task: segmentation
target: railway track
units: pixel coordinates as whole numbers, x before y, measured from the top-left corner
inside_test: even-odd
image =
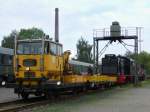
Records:
[[[16,112],[21,111],[27,109],[28,109],[39,106],[48,104],[61,101],[69,99],[73,99],[78,97],[84,95],[84,93],[81,93],[77,95],[72,95],[68,94],[62,95],[57,98],[53,98],[49,100],[47,100],[44,98],[43,97],[39,98],[35,98],[29,99],[26,101],[22,100],[18,100],[7,102],[0,103],[0,112]],[[91,91],[90,91],[87,93],[91,93]]]
[[[32,107],[40,105],[43,105],[48,103],[48,101],[40,101],[38,102],[31,103],[27,103],[15,104],[15,103],[10,105],[6,105],[2,107],[0,107],[0,112],[15,112],[19,111]]]
[[[90,90],[85,92],[81,92],[76,94],[71,93],[69,94],[61,94],[59,97],[50,99],[51,100],[47,100],[43,97],[39,97],[31,98],[25,101],[26,100],[17,100],[8,102],[0,103],[0,112],[16,112],[21,111],[27,109],[28,109],[39,106],[48,104],[56,102],[59,102],[64,100],[71,99],[73,100],[74,98],[78,98],[86,94],[93,94],[101,91],[101,92],[104,90],[100,89],[98,90]]]
[[[27,108],[33,107],[46,104],[50,101],[49,100],[45,100],[45,99],[41,97],[39,98],[32,98],[27,101],[21,100],[17,100],[8,102],[0,103],[0,112],[15,112],[26,109]]]

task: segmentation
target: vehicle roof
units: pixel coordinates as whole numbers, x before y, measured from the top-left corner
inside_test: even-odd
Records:
[[[34,41],[35,42],[42,41],[42,39],[24,39],[20,40],[16,40],[19,42],[33,42]],[[56,42],[52,41],[51,37],[50,39],[44,39],[44,41],[48,41],[54,43],[61,45],[63,44]]]
[[[84,62],[72,60],[69,60],[69,64],[80,65],[85,66],[89,66],[93,67],[93,64]]]
[[[9,48],[0,47],[0,54],[4,54],[13,55],[14,54],[14,50]]]

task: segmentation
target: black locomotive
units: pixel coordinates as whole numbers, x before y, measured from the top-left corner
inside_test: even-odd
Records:
[[[118,83],[122,83],[133,82],[136,75],[137,75],[139,80],[144,80],[145,78],[144,70],[144,66],[140,65],[142,64],[137,64],[133,59],[123,56],[117,56],[114,54],[106,54],[104,58],[102,58],[102,74],[111,75],[118,75]],[[136,73],[136,66],[138,71]]]

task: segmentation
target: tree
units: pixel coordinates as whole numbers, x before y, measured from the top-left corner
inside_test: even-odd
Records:
[[[81,37],[78,41],[76,45],[77,47],[77,56],[76,54],[77,58],[76,60],[90,63],[92,62],[92,55],[91,50],[92,52],[92,45],[88,44],[88,41],[87,41]]]
[[[150,53],[148,53],[144,51],[140,53],[141,54],[136,55],[130,52],[128,52],[124,55],[131,58],[135,60],[136,62],[141,64],[145,66],[144,67],[148,74],[150,73]]]
[[[4,36],[4,37],[1,43],[1,46],[7,48],[14,48],[14,39],[16,34],[17,36],[18,32],[15,30],[13,30],[8,36]]]
[[[36,28],[32,27],[34,28],[25,29],[21,29],[18,33],[18,31],[14,30],[7,36],[4,36],[3,41],[2,39],[1,45],[2,47],[11,48],[13,49],[14,47],[14,39],[17,34],[18,39],[28,39],[32,38],[33,39],[42,38],[45,33],[40,29]]]
[[[45,33],[40,29],[36,28],[32,27],[34,28],[26,29],[21,29],[18,36],[20,40],[21,39],[25,39],[30,38],[35,39],[42,38],[42,37]]]

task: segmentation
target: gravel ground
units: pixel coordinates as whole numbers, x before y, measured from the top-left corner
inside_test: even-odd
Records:
[[[146,88],[136,88],[122,92],[118,92],[120,93],[111,96],[111,97],[101,100],[98,101],[98,100],[82,106],[79,106],[77,110],[75,111],[73,110],[72,112],[149,112],[150,110],[150,89]]]
[[[14,100],[18,99],[18,97],[15,93],[14,95],[14,90],[9,88],[0,88],[0,103],[3,102],[11,101]]]
[[[57,103],[47,104],[49,105],[34,108],[32,109],[24,110],[24,112],[149,112],[150,110],[150,85],[148,86],[144,86],[136,88],[132,87],[128,87],[118,88],[120,87],[113,89],[87,95],[73,99],[69,99],[66,101],[61,101]]]

